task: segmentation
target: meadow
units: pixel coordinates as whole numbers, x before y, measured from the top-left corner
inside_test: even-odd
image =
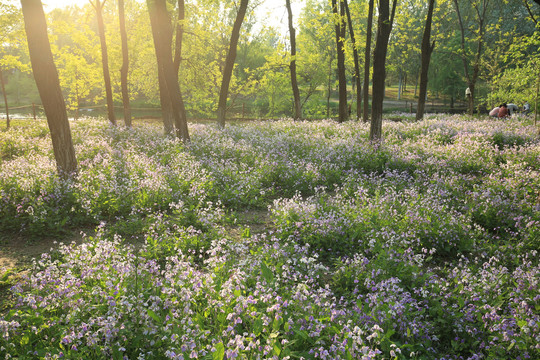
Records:
[[[3,293],[0,317],[0,358],[34,359],[540,359],[540,264],[540,138],[530,119],[497,120],[462,116],[437,115],[418,122],[401,115],[402,121],[383,123],[384,141],[376,145],[368,142],[369,125],[357,122],[337,123],[333,121],[296,122],[287,119],[229,125],[222,130],[211,124],[190,124],[191,144],[163,135],[159,125],[137,123],[134,129],[108,126],[103,120],[87,119],[71,123],[79,167],[78,178],[64,182],[57,179],[50,138],[44,121],[20,123],[0,133],[0,229],[4,237],[17,235],[29,240],[45,235],[64,241],[23,269],[0,269],[0,289]],[[68,241],[73,230],[93,228],[79,245]]]

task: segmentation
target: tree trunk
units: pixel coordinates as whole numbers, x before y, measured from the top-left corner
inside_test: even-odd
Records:
[[[534,123],[535,127],[537,125],[538,109],[539,98],[540,88],[540,72],[537,79],[536,97],[535,106],[535,116]]]
[[[415,84],[414,97],[418,96],[417,95],[418,86],[420,74],[418,73],[418,69],[415,77]]]
[[[344,48],[345,28],[344,19],[345,11],[343,3],[343,0],[340,1],[339,12],[338,16],[338,9],[337,0],[332,0],[332,10],[334,14],[336,23],[335,27],[336,37],[337,58],[338,80],[339,99],[338,112],[338,122],[343,122],[348,119],[347,102],[347,87],[345,69],[345,53]]]
[[[171,102],[164,74],[162,65],[160,65],[161,61],[158,61],[158,80],[160,91],[160,101],[162,114],[162,118],[164,127],[164,135],[172,135],[175,130],[175,121]]]
[[[164,135],[169,135],[174,133],[174,119],[172,107],[169,96],[163,68],[163,61],[161,57],[157,55],[157,50],[159,46],[157,42],[159,38],[159,34],[156,26],[152,26],[152,30],[154,43],[154,46],[156,50],[156,60],[158,68],[158,80],[160,97],[160,101],[164,131]],[[155,11],[149,11],[150,14],[151,24],[158,23],[158,21],[155,17],[156,15]]]
[[[391,32],[396,6],[397,0],[393,0],[392,11],[390,16],[390,8],[389,0],[380,0],[379,5],[379,11],[377,35],[374,53],[373,81],[372,100],[372,115],[370,133],[370,140],[376,141],[382,138],[382,122],[383,104],[385,89],[385,79],[386,71],[385,66],[389,37]]]
[[[432,44],[430,39],[432,18],[435,0],[429,0],[428,14],[427,14],[423,37],[421,48],[421,67],[419,97],[417,107],[416,120],[420,120],[424,117],[425,101],[427,93],[428,73],[431,55],[435,46],[435,40]]]
[[[178,0],[178,20],[176,28],[175,52],[174,55],[174,70],[178,77],[180,65],[182,60],[182,47],[184,30],[185,10],[185,0]]]
[[[226,58],[221,87],[217,112],[217,121],[219,126],[223,128],[225,126],[226,110],[228,92],[237,52],[237,47],[241,26],[244,19],[248,4],[248,0],[241,0],[233,28],[230,40],[229,50]]]
[[[0,67],[0,82],[3,96],[5,105],[6,113],[6,129],[9,129],[10,127],[9,109],[6,91],[5,90],[5,83],[4,81],[2,69]]]
[[[358,51],[351,17],[349,8],[347,0],[344,0],[345,12],[346,10],[349,31],[351,38],[353,49],[353,54],[355,70],[353,82],[356,86],[356,114],[358,120],[361,116],[362,108],[362,89],[360,76],[359,59]]]
[[[162,69],[162,74],[164,78],[165,91],[165,95],[170,102],[176,130],[176,136],[186,142],[190,141],[187,125],[186,113],[181,91],[179,85],[177,76],[175,72],[172,55],[172,31],[170,18],[166,6],[166,0],[147,0],[147,4],[150,14],[151,23],[154,40],[154,44],[156,48],[156,56],[158,60],[158,64]],[[167,105],[162,104],[162,108]]]
[[[51,134],[53,149],[59,175],[64,178],[74,175],[77,170],[77,162],[73,145],[66,109],[59,82],[57,70],[54,63],[47,32],[47,27],[43,7],[40,0],[21,0],[30,57],[33,73],[44,109]]]
[[[301,109],[300,96],[297,80],[296,69],[296,42],[295,29],[293,25],[292,9],[291,8],[290,0],[286,0],[286,5],[288,13],[288,23],[290,36],[291,54],[291,59],[289,67],[290,68],[291,82],[294,100],[294,119],[297,120],[302,117]]]
[[[93,2],[90,0],[91,5],[95,8],[98,25],[98,32],[100,40],[101,47],[102,63],[105,86],[108,115],[109,121],[114,125],[116,125],[116,119],[114,111],[114,106],[112,93],[112,89],[109,70],[108,59],[108,55],[105,34],[105,27],[103,19],[103,8],[105,4],[106,0],[100,1],[101,0],[96,0]]]
[[[332,80],[332,60],[330,60],[329,63],[328,75],[327,92],[327,103],[326,110],[327,115],[326,116],[328,120],[330,117],[330,102],[332,90],[331,82]]]
[[[398,76],[398,91],[397,100],[401,100],[402,91],[403,85],[403,79],[402,72],[400,69]]]
[[[368,21],[367,27],[366,42],[365,56],[364,79],[364,91],[363,96],[364,100],[363,117],[363,121],[367,123],[369,116],[369,88],[370,68],[371,48],[372,26],[373,20],[373,16],[374,0],[369,0]]]
[[[131,111],[129,98],[128,83],[128,74],[129,64],[128,47],[126,27],[125,23],[124,0],[118,0],[119,22],[122,47],[122,51],[123,63],[121,69],[121,82],[123,105],[124,120],[125,126],[131,128],[132,126]]]

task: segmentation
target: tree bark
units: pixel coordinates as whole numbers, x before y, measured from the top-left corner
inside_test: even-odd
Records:
[[[352,20],[347,0],[344,0],[343,4],[344,4],[347,17],[348,26],[353,48],[353,54],[355,70],[353,82],[356,86],[356,114],[358,120],[361,116],[362,108],[362,88],[360,76],[359,58],[355,36],[353,27]]]
[[[44,109],[51,134],[53,149],[59,175],[64,179],[76,174],[77,169],[77,162],[73,145],[66,108],[53,58],[47,33],[47,27],[42,4],[40,0],[21,0],[30,57],[33,73]]]
[[[292,11],[291,7],[290,0],[286,0],[286,4],[288,15],[288,22],[290,38],[291,52],[291,59],[289,67],[290,69],[292,92],[293,90],[294,106],[294,119],[297,120],[302,117],[302,113],[300,99],[300,95],[297,81],[296,68],[296,42],[295,29],[293,25],[293,20]]]
[[[6,113],[6,129],[9,129],[10,127],[9,109],[6,91],[5,88],[5,83],[4,81],[2,69],[0,67],[0,82],[3,96],[5,105]]]
[[[129,61],[128,48],[127,35],[125,21],[124,0],[118,0],[119,22],[122,47],[122,53],[123,61],[121,69],[121,82],[123,105],[124,120],[125,126],[131,128],[132,126],[131,111],[129,98],[128,83],[128,77]]]
[[[344,21],[345,11],[343,3],[343,0],[340,1],[339,12],[338,16],[338,9],[337,0],[332,0],[332,10],[335,17],[336,24],[335,26],[336,38],[337,60],[338,82],[339,97],[338,114],[338,122],[343,122],[348,119],[346,78],[345,69],[345,53],[344,49],[345,27]]]
[[[540,72],[537,79],[536,95],[535,104],[535,113],[534,124],[535,126],[537,125],[538,109],[539,98],[540,90]],[[540,134],[540,131],[539,132]]]
[[[385,66],[389,37],[391,32],[397,1],[393,1],[391,16],[390,13],[390,7],[389,0],[380,0],[379,5],[379,11],[377,35],[374,53],[373,81],[372,100],[372,115],[370,131],[370,140],[375,141],[380,140],[382,136],[382,122],[383,104],[385,88],[385,82],[386,70]]]
[[[244,19],[248,4],[248,0],[241,0],[233,28],[230,41],[229,50],[226,58],[218,105],[217,114],[217,121],[219,126],[223,128],[225,125],[227,100],[230,82],[231,79],[237,52],[237,47],[241,26]]]
[[[172,55],[172,34],[171,21],[166,6],[166,0],[147,0],[147,5],[149,10],[156,54],[158,61],[158,66],[162,68],[165,96],[169,99],[176,130],[176,136],[186,142],[190,142],[184,103],[177,76],[175,72]],[[167,105],[162,104],[162,108]]]
[[[426,95],[427,93],[428,73],[431,55],[435,46],[435,40],[432,44],[430,39],[432,19],[435,0],[429,0],[429,4],[421,48],[421,64],[420,85],[418,102],[417,107],[416,120],[421,120],[424,115]]]
[[[330,101],[332,93],[332,61],[330,58],[329,63],[328,75],[327,90],[327,97],[326,112],[326,116],[328,120],[330,117]]]
[[[182,49],[184,29],[185,11],[185,0],[178,0],[178,20],[176,28],[175,50],[174,59],[174,69],[178,77],[180,65],[182,60]]]
[[[172,135],[174,132],[174,119],[172,107],[169,96],[163,68],[163,61],[161,57],[157,55],[157,50],[159,46],[157,42],[160,37],[156,26],[152,26],[152,30],[153,36],[154,46],[156,50],[156,60],[158,72],[158,80],[162,118],[164,129],[164,135]],[[155,11],[149,11],[149,15],[151,20],[151,24],[157,24],[158,20],[155,18],[156,14]]]
[[[98,25],[98,33],[100,40],[102,60],[102,65],[105,85],[107,106],[108,114],[109,121],[114,125],[116,125],[116,119],[114,111],[114,105],[112,93],[112,89],[109,70],[108,59],[108,55],[105,34],[105,27],[103,19],[103,8],[107,0],[102,1],[96,0],[93,2],[90,0],[90,4],[95,8]]]
[[[369,90],[370,68],[371,48],[372,28],[373,18],[374,0],[369,0],[369,5],[367,25],[366,43],[364,69],[364,91],[363,96],[364,100],[363,115],[363,121],[367,123],[369,116]]]

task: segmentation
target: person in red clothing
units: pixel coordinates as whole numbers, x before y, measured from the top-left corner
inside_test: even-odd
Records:
[[[498,118],[505,118],[509,116],[507,105],[508,104],[504,103],[500,105],[498,114]]]

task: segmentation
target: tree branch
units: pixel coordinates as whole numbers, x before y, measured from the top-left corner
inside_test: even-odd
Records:
[[[529,14],[529,15],[535,24],[538,24],[538,22],[534,16],[532,12],[528,3],[528,0],[523,0],[526,8],[527,8],[527,10]]]

